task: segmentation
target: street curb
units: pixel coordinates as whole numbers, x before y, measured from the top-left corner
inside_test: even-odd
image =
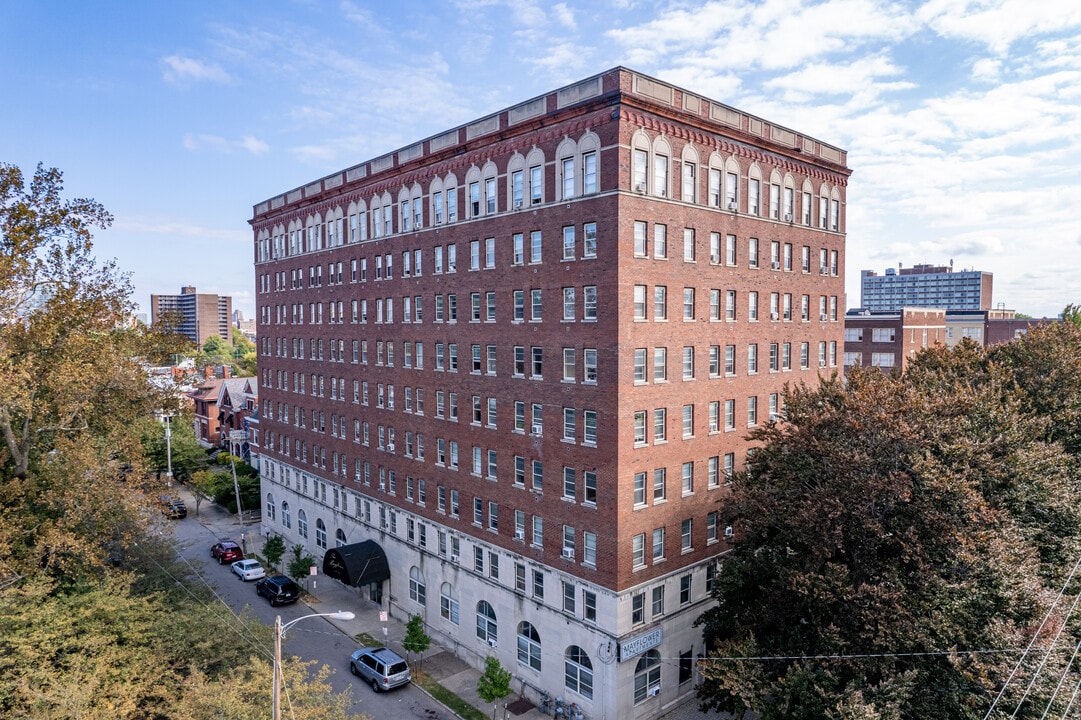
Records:
[[[442,707],[452,716],[461,720],[465,720],[463,717],[430,693],[418,683],[410,682],[412,686],[427,696],[434,702],[438,704]],[[328,623],[335,627],[342,635],[355,641],[355,637],[350,633],[344,629],[334,620],[328,617],[326,619]],[[307,600],[300,599],[311,611],[316,611],[319,609],[310,605]]]

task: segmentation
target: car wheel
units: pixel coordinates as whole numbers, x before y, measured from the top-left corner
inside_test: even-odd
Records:
[[[375,693],[380,693],[381,689],[379,682],[374,678],[371,682],[371,687]]]
[[[350,666],[350,670],[353,675],[359,677],[359,672],[355,663],[351,661]]]
[[[224,564],[224,560],[223,556],[219,556],[218,559],[219,566]]]

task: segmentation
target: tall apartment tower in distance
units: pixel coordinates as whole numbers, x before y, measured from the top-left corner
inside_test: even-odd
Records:
[[[950,310],[989,310],[992,305],[992,273],[974,270],[953,271],[952,260],[950,266],[935,266],[920,264],[910,268],[887,268],[881,276],[870,270],[861,270],[861,309],[873,312],[896,312],[906,307],[935,308]]]
[[[211,335],[216,335],[232,343],[232,296],[220,296],[215,294],[197,293],[195,286],[183,286],[179,295],[151,295],[151,316],[153,325],[157,325],[171,315],[178,323],[175,330],[191,339],[200,348]]]
[[[252,220],[257,291],[264,530],[308,547],[328,574],[355,586],[398,618],[420,613],[433,636],[479,668],[490,654],[509,667],[534,702],[544,693],[578,703],[587,718],[652,718],[692,696],[703,638],[693,622],[708,605],[717,562],[732,534],[717,512],[729,474],[745,464],[748,430],[780,416],[783,386],[836,371],[842,328],[846,153],[836,147],[620,66],[306,184],[256,205]]]

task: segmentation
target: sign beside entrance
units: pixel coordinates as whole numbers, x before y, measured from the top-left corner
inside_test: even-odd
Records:
[[[622,661],[632,658],[660,645],[662,640],[662,627],[658,626],[653,630],[626,641],[619,643],[619,660]]]

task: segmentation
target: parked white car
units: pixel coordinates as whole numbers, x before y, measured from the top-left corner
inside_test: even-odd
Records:
[[[236,561],[231,564],[231,569],[242,581],[257,580],[265,577],[265,571],[258,561],[251,559],[244,559]]]

